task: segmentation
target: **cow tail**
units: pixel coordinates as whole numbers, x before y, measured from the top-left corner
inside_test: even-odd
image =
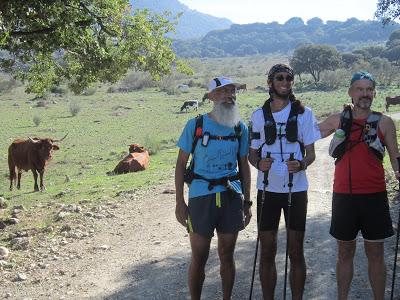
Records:
[[[11,149],[9,149],[8,158],[8,162],[10,174],[10,181],[16,181],[16,165],[15,165],[13,160],[12,157]]]

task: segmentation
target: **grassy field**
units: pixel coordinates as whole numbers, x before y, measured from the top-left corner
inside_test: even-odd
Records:
[[[0,134],[0,195],[7,199],[10,207],[21,204],[28,209],[39,204],[56,203],[78,203],[84,199],[94,205],[103,200],[113,198],[120,192],[133,190],[158,184],[172,178],[177,151],[175,144],[186,121],[198,114],[208,112],[213,104],[206,102],[201,106],[198,112],[180,113],[180,107],[183,101],[191,99],[201,99],[206,90],[200,87],[191,87],[187,93],[169,94],[153,88],[127,93],[107,93],[108,86],[100,86],[93,95],[86,96],[67,93],[60,96],[49,94],[46,99],[47,107],[37,107],[38,100],[32,100],[34,96],[25,94],[22,86],[0,95],[0,119],[2,123]],[[38,136],[59,139],[67,133],[68,137],[60,143],[60,150],[56,152],[45,173],[46,192],[33,193],[33,175],[29,172],[22,175],[21,190],[9,191],[7,156],[8,147],[14,139]],[[265,86],[265,71],[268,66],[276,62],[277,58],[260,58],[248,58],[243,62],[237,58],[204,62],[198,61],[194,62],[201,74],[192,77],[199,82],[204,82],[217,75],[226,74],[248,84],[248,91],[237,95],[244,121],[248,120],[252,111],[266,100],[267,95],[253,90],[257,85]],[[142,144],[153,152],[148,171],[108,177],[105,172],[112,170],[123,156],[127,154],[128,146],[133,143]],[[349,101],[346,89],[329,92],[314,92],[296,93],[297,97],[313,108],[315,113],[319,118],[340,110],[343,104]],[[54,216],[51,211],[34,214],[16,226],[44,226],[52,222]],[[400,95],[400,88],[379,90],[373,108],[379,111],[384,110],[384,98],[389,95]],[[78,106],[81,110],[76,116],[72,116],[70,109],[71,104]],[[0,220],[9,217],[9,211],[0,209]],[[246,66],[245,71],[236,64],[242,62]],[[215,66],[222,64],[227,67],[222,71]],[[181,77],[182,83],[190,79]],[[39,125],[34,124],[34,117]]]

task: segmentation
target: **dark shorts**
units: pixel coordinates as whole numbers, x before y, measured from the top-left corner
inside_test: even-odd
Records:
[[[287,223],[288,197],[288,193],[280,193],[266,192],[260,226],[260,231],[278,230],[282,208],[284,211],[285,220]],[[301,192],[293,192],[290,211],[290,229],[298,231],[305,231],[308,198],[306,190]],[[260,218],[262,198],[263,191],[258,190],[257,197],[257,219],[260,223]]]
[[[332,206],[332,217],[331,221],[330,234],[338,240],[347,241],[355,240],[360,229],[364,239],[369,240],[380,240],[389,237],[393,235],[392,221],[390,216],[389,207],[387,196],[387,191],[370,194],[345,194],[333,193]]]
[[[213,237],[215,228],[218,233],[236,233],[244,228],[244,224],[243,201],[240,194],[226,191],[225,192],[217,193],[198,197],[190,198],[188,206],[189,207],[188,232],[194,232],[206,237]]]

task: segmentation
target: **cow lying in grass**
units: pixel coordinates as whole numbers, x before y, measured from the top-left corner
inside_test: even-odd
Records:
[[[149,165],[149,153],[144,147],[137,144],[132,144],[129,148],[129,154],[124,158],[120,161],[113,171],[108,173],[109,175],[114,174],[121,174],[140,171],[147,169]]]
[[[198,107],[199,105],[197,100],[189,100],[185,101],[181,107],[180,111],[182,112],[184,110],[187,112],[189,108],[191,108],[196,111],[198,110]]]
[[[400,104],[400,96],[396,96],[394,97],[386,97],[386,102],[385,107],[386,105],[386,111],[390,110],[389,109],[390,104],[391,105],[395,105]]]

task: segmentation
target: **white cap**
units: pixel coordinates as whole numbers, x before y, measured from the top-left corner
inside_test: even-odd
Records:
[[[218,88],[228,85],[233,85],[236,87],[238,87],[242,85],[239,83],[233,82],[233,80],[227,77],[222,76],[214,78],[209,84],[208,89],[209,93],[210,92]]]

